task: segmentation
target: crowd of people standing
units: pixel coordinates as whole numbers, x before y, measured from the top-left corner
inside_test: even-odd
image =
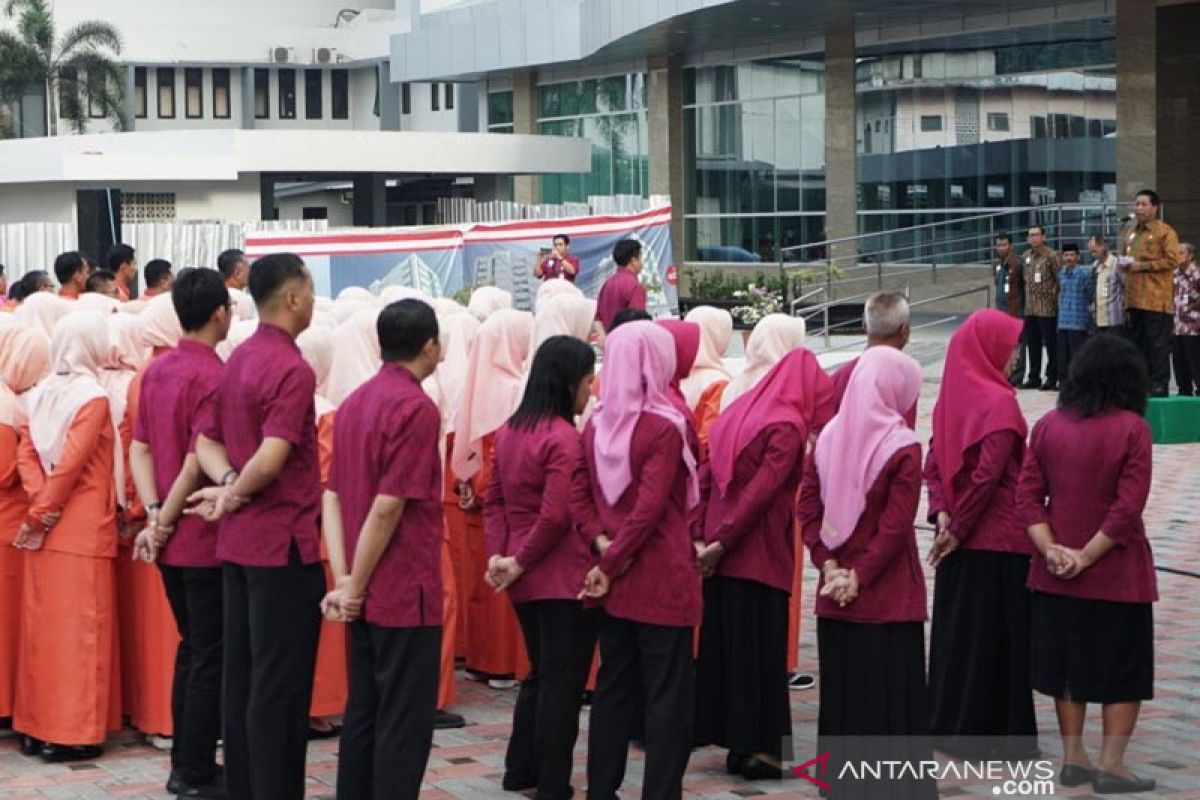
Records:
[[[1153,695],[1153,561],[1141,517],[1150,482],[1149,429],[1140,415],[1151,387],[1144,357],[1123,337],[1100,335],[1073,347],[1057,408],[1029,430],[1011,384],[1022,335],[1042,328],[990,309],[973,313],[951,337],[927,450],[914,430],[923,369],[904,351],[910,328],[905,298],[881,292],[866,303],[867,351],[829,377],[804,344],[804,321],[776,313],[761,320],[746,340],[746,370],[732,376],[721,359],[734,333],[728,312],[699,307],[682,320],[649,320],[640,290],[641,245],[628,239],[614,248],[617,272],[593,302],[565,279],[546,280],[533,313],[513,309],[507,293],[482,286],[465,306],[401,287],[320,298],[300,257],[223,255],[217,269],[182,269],[162,296],[128,302],[86,289],[92,274],[79,254],[60,255],[62,293],[26,293],[0,321],[0,540],[5,642],[0,650],[0,716],[9,715],[26,754],[50,761],[93,759],[125,714],[139,728],[164,706],[173,738],[168,792],[187,797],[302,798],[313,717],[342,716],[337,784],[341,798],[417,798],[437,726],[453,724],[455,658],[498,689],[520,681],[502,788],[554,799],[572,796],[572,759],[585,692],[592,691],[586,782],[592,800],[616,799],[634,739],[645,748],[644,798],[678,798],[693,747],[723,747],[728,772],[750,780],[783,778],[794,758],[788,684],[795,667],[804,550],[817,571],[818,752],[928,763],[934,749],[968,758],[1026,759],[1039,755],[1033,691],[1055,697],[1065,754],[1059,781],[1105,793],[1152,789],[1123,763],[1140,704]],[[935,797],[934,779],[917,774],[897,781],[833,780],[829,797]],[[925,664],[926,588],[914,524],[923,489],[937,533],[924,561],[936,572],[928,675]],[[1094,762],[1080,743],[1087,702],[1104,705],[1104,748]],[[1054,253],[1035,260],[1034,287],[1061,275]],[[602,336],[602,375],[588,336],[595,326]]]

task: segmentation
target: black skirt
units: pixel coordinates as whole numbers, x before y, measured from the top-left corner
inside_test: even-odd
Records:
[[[1060,699],[1106,704],[1141,701],[1153,699],[1154,661],[1152,604],[1084,599],[1034,591],[1033,596],[1032,676],[1034,688],[1039,692]]]
[[[869,766],[897,760],[915,765],[932,760],[925,672],[923,623],[915,622],[869,624],[818,618],[817,629],[819,654],[820,698],[817,757],[828,754],[823,780],[830,786],[821,794],[840,800],[901,800],[937,798],[936,782],[928,778],[871,776]]]
[[[930,641],[929,680],[931,732],[940,751],[974,757],[1035,757],[1037,753],[1037,728],[1030,675],[1031,593],[1026,587],[1030,561],[1029,555],[973,550],[957,550],[937,567]]]
[[[787,665],[788,593],[754,581],[715,575],[704,582],[704,612],[697,672],[696,735],[698,745],[718,745],[740,754],[766,754],[785,761],[791,760],[791,720]]]

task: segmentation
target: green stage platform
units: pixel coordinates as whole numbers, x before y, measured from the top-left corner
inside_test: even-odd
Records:
[[[1147,405],[1146,418],[1151,427],[1154,444],[1172,444],[1200,442],[1200,397],[1171,397],[1169,398],[1151,398]]]

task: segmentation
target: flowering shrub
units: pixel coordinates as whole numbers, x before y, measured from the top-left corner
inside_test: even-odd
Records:
[[[745,302],[729,310],[734,319],[746,326],[751,327],[767,315],[780,312],[783,308],[784,300],[780,293],[751,283],[745,290],[737,290],[732,293],[733,299]]]

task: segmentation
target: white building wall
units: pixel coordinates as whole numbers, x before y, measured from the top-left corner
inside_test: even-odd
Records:
[[[452,132],[458,130],[458,115],[457,104],[459,100],[458,86],[454,89],[455,108],[447,110],[445,102],[445,83],[414,83],[409,85],[411,114],[405,115],[402,108],[401,129],[406,130],[428,132]],[[438,111],[432,109],[432,96],[435,89],[438,94]],[[486,107],[481,119],[486,119]]]
[[[303,220],[303,210],[308,207],[322,207],[326,209],[329,228],[353,227],[353,204],[342,202],[342,191],[326,191],[298,197],[277,198],[275,205],[278,210],[280,220]]]
[[[64,185],[43,185],[0,185],[0,220],[6,223],[31,222],[76,223],[75,187]]]

